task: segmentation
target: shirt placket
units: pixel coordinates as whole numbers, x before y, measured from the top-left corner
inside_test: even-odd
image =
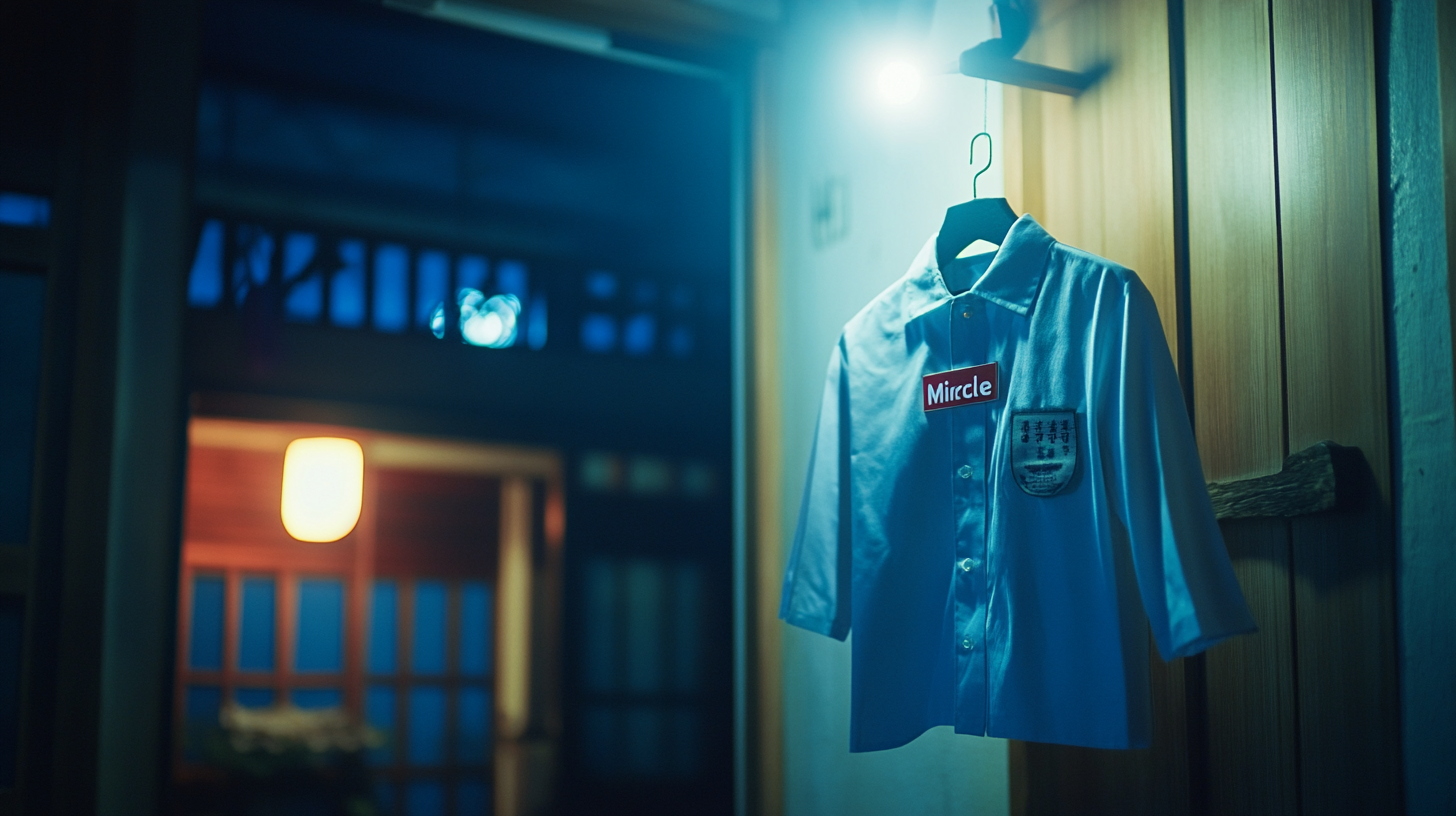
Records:
[[[955,521],[955,559],[952,565],[955,606],[954,648],[957,656],[957,692],[955,704],[955,724],[957,732],[985,734],[986,698],[985,646],[981,639],[985,630],[986,598],[985,566],[987,425],[991,404],[976,404],[951,410],[953,470],[951,474]],[[983,307],[978,298],[964,294],[954,302],[950,336],[953,367],[960,368],[995,361],[987,360],[988,335]]]

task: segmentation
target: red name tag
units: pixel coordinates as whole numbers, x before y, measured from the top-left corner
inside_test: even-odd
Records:
[[[923,401],[925,412],[971,404],[995,401],[999,396],[999,370],[996,362],[925,375],[923,375]]]

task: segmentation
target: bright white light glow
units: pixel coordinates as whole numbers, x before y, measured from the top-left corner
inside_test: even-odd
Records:
[[[461,336],[465,342],[477,346],[491,348],[505,348],[515,344],[518,329],[517,325],[521,307],[519,299],[512,294],[498,295],[487,298],[476,289],[462,289],[459,295]]]
[[[914,99],[919,93],[922,82],[922,74],[917,66],[909,62],[897,60],[885,63],[880,69],[875,80],[876,88],[881,99],[892,104],[904,104]]]
[[[356,526],[362,507],[363,453],[359,443],[348,438],[316,437],[296,439],[289,444],[285,456],[282,490],[281,514],[285,529],[295,539],[311,542],[331,542],[344,537]]]

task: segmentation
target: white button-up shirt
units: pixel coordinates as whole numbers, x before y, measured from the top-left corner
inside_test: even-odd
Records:
[[[1146,747],[1151,733],[1147,619],[1160,652],[1167,659],[1194,654],[1227,637],[1255,630],[1211,509],[1184,403],[1154,302],[1133,271],[1057,242],[1028,216],[1021,217],[972,288],[953,296],[941,278],[932,237],[907,273],[846,324],[830,363],[779,615],[788,622],[841,640],[854,630],[850,751],[869,751],[902,746],[933,726],[950,724],[960,733],[1107,748]],[[979,366],[977,381],[952,391],[949,382],[971,382],[971,375],[925,376]]]

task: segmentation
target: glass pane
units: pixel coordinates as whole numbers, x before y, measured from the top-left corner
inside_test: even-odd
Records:
[[[293,689],[291,693],[291,699],[294,706],[301,709],[324,709],[338,707],[344,703],[341,689],[323,688],[317,689]]]
[[[694,347],[694,336],[691,327],[680,325],[673,328],[668,334],[667,343],[668,350],[674,357],[683,358],[691,355]]]
[[[40,275],[0,273],[0,543],[21,544],[28,542],[29,534],[37,403],[40,374],[42,331],[46,278]]]
[[[502,293],[516,295],[518,299],[524,300],[527,296],[528,282],[528,277],[526,265],[520,261],[506,260],[500,262],[497,267],[497,288]]]
[[[238,705],[245,708],[266,708],[273,705],[275,696],[274,690],[270,688],[241,688],[236,690],[235,697]]]
[[[665,762],[663,740],[663,713],[661,709],[649,706],[633,706],[626,709],[623,734],[626,769],[629,773],[644,776],[662,776]]]
[[[409,693],[407,758],[411,765],[437,765],[443,763],[445,754],[446,718],[446,694],[443,688],[438,686],[418,686],[411,689]]]
[[[486,763],[490,750],[491,735],[490,728],[490,694],[485,688],[472,686],[459,689],[456,704],[456,728],[457,737],[456,762],[460,764]]]
[[[442,816],[445,812],[445,791],[442,783],[434,780],[423,780],[409,783],[405,790],[404,816]]]
[[[649,354],[653,351],[656,340],[656,319],[651,313],[640,313],[634,315],[625,322],[623,329],[622,339],[624,351],[628,354],[634,356],[641,356]]]
[[[271,671],[274,663],[274,640],[275,580],[269,577],[255,577],[242,580],[239,650],[238,668],[243,670]]]
[[[585,707],[582,716],[582,737],[583,765],[597,775],[606,776],[615,775],[620,764],[620,755],[618,749],[618,713],[615,708],[601,705]]]
[[[618,651],[615,646],[618,636],[616,569],[612,563],[604,560],[594,560],[586,566],[584,579],[585,585],[584,619],[582,630],[593,635],[579,640],[584,649],[584,684],[587,690],[597,692],[610,692],[616,689],[618,670]]]
[[[23,607],[20,601],[7,600],[0,602],[0,788],[10,788],[15,785],[20,713],[20,686],[24,636]]]
[[[413,633],[413,649],[411,665],[415,674],[442,674],[446,666],[447,586],[441,581],[418,581],[415,586],[415,611]]]
[[[670,749],[668,753],[669,771],[673,775],[684,778],[696,776],[698,772],[700,741],[699,715],[696,710],[684,708],[672,712],[669,728]]]
[[[0,223],[9,226],[41,228],[49,226],[50,210],[50,199],[45,197],[6,191],[0,191]]]
[[[455,800],[455,813],[459,816],[487,816],[491,809],[491,805],[488,788],[484,781],[475,779],[468,779],[457,782]]]
[[[467,676],[485,676],[490,670],[492,622],[491,593],[490,587],[485,582],[465,582],[461,587],[460,620],[460,635],[458,661],[460,673]]]
[[[662,687],[663,657],[664,570],[660,564],[652,561],[636,560],[626,564],[624,568],[624,592],[626,600],[626,625],[625,670],[627,688],[632,691],[646,693],[658,692]]]
[[[189,666],[194,669],[221,669],[224,616],[224,602],[225,594],[223,578],[218,576],[194,576],[191,624],[189,646]]]
[[[237,243],[232,274],[235,302],[239,305],[243,304],[248,294],[254,286],[261,286],[267,282],[274,245],[274,238],[260,227],[252,225],[239,225],[234,229]]]
[[[299,672],[336,672],[342,670],[343,632],[343,583],[337,579],[312,579],[299,581],[297,648],[295,666]]]
[[[431,321],[437,307],[443,307],[446,302],[450,300],[449,267],[449,258],[446,253],[434,250],[420,252],[417,262],[417,276],[414,321],[415,328],[426,329],[431,328]]]
[[[222,697],[221,688],[213,686],[189,686],[186,691],[184,705],[184,755],[189,759],[196,760],[201,758],[204,742],[209,734],[219,726],[218,716]]]
[[[369,750],[368,758],[370,763],[376,765],[385,765],[392,764],[394,760],[394,744],[396,696],[394,688],[387,686],[375,685],[367,688],[365,703],[365,716],[368,724],[383,734],[385,738],[385,744]]]
[[[591,352],[602,353],[610,352],[615,346],[617,338],[617,328],[616,319],[610,315],[598,313],[589,313],[583,317],[581,325],[581,342],[584,349]]]
[[[460,257],[457,263],[457,277],[456,290],[472,289],[483,292],[488,278],[488,264],[485,258],[472,255],[466,255]]]
[[[674,572],[672,627],[673,651],[672,684],[677,691],[687,693],[697,692],[700,680],[700,665],[702,642],[700,635],[702,607],[701,602],[702,583],[699,569],[696,565],[684,564],[677,567]]]
[[[408,286],[409,252],[403,245],[385,244],[377,248],[375,254],[374,279],[373,324],[378,331],[399,332],[408,328]]]
[[[341,268],[334,272],[331,282],[329,302],[329,319],[333,325],[345,327],[360,327],[365,321],[365,274],[364,270],[365,246],[361,240],[341,240],[338,244],[338,254]]]
[[[538,292],[531,300],[528,312],[526,335],[528,347],[534,350],[538,350],[544,347],[548,338],[547,300],[544,292]]]
[[[188,304],[195,307],[209,307],[217,305],[222,298],[224,286],[222,265],[225,233],[224,225],[218,220],[212,219],[205,222],[199,236],[196,254],[189,276],[188,289]]]
[[[317,239],[312,234],[292,233],[286,236],[284,243],[283,271],[286,290],[284,301],[284,311],[287,318],[295,322],[316,322],[322,314],[323,299],[323,277],[316,269],[310,271],[309,266],[314,259],[317,249]],[[306,271],[310,274],[301,278]]]
[[[396,670],[398,630],[397,614],[398,586],[393,580],[375,581],[372,592],[369,638],[368,671],[377,674],[393,674]]]

